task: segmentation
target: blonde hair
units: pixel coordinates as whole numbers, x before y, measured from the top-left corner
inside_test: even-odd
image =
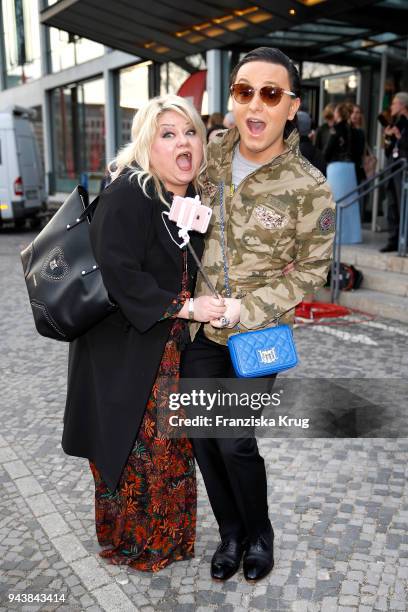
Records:
[[[149,184],[153,183],[158,198],[165,204],[169,204],[164,195],[164,187],[158,174],[152,168],[150,164],[150,152],[158,127],[159,118],[165,111],[174,111],[191,121],[203,143],[203,156],[198,175],[193,182],[195,188],[198,192],[202,186],[200,178],[206,167],[206,130],[200,116],[194,107],[185,99],[175,95],[169,94],[164,96],[153,98],[137,111],[133,119],[131,131],[132,140],[120,150],[115,158],[109,163],[108,167],[112,180],[116,179],[123,170],[127,168],[134,171],[129,175],[129,181],[135,176],[146,197],[151,197],[147,191]]]
[[[327,104],[323,110],[322,114],[324,119],[327,120],[332,120],[334,116],[334,111],[335,105],[330,103],[328,104]]]

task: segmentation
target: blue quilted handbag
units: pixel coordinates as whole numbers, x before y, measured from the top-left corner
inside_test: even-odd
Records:
[[[235,373],[240,377],[258,377],[271,375],[297,366],[298,358],[291,328],[285,324],[277,326],[260,330],[235,334],[230,336],[227,343]]]

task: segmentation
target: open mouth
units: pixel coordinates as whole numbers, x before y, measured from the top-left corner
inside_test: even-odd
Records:
[[[190,152],[186,152],[179,154],[176,159],[176,164],[180,170],[185,171],[191,171],[192,167],[192,156]]]
[[[249,130],[252,135],[257,135],[261,134],[264,130],[266,126],[265,122],[262,121],[258,119],[251,119],[246,119],[246,123]]]

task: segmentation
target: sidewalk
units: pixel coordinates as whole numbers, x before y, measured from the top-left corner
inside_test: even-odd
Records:
[[[259,610],[303,612],[364,612],[408,609],[408,520],[407,475],[408,440],[395,438],[299,439],[262,439],[259,443],[268,471],[270,516],[276,532],[275,568],[269,577],[253,587],[245,582],[241,572],[224,584],[210,580],[209,563],[218,541],[218,531],[198,472],[199,500],[196,559],[177,563],[153,575],[107,564],[99,558],[93,519],[93,481],[86,460],[65,456],[60,446],[66,377],[67,345],[42,338],[35,333],[18,254],[34,236],[31,232],[19,233],[0,232],[0,293],[3,297],[0,324],[1,351],[0,356],[1,379],[0,482],[0,610],[77,610],[118,612],[124,610],[199,612]],[[299,327],[295,331],[301,362],[295,376],[382,379],[392,390],[393,380],[406,376],[408,326],[387,320],[379,320],[340,327]],[[9,594],[51,594],[53,602],[37,603],[9,602]]]

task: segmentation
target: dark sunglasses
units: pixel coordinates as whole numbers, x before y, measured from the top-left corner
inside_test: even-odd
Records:
[[[258,90],[263,103],[270,107],[278,105],[284,93],[293,98],[297,97],[295,93],[276,86],[264,86]],[[242,83],[237,83],[230,86],[230,92],[235,101],[240,104],[248,104],[253,98],[257,90],[249,85]]]

